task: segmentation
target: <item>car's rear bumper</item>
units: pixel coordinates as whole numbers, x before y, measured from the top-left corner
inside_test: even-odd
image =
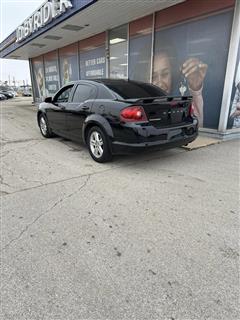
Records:
[[[135,133],[139,141],[129,143],[120,141],[112,141],[112,154],[125,154],[139,152],[146,150],[157,150],[167,148],[179,147],[180,146],[185,145],[195,140],[198,134],[198,124],[197,120],[194,120],[193,123],[182,126],[175,127],[169,128],[162,128],[157,129],[150,126],[145,127],[144,134],[140,131],[135,129]]]

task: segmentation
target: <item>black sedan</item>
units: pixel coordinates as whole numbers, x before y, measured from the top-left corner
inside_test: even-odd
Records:
[[[91,157],[98,162],[106,162],[111,160],[113,154],[120,154],[149,149],[159,149],[163,147],[173,147],[185,145],[191,142],[198,136],[198,121],[193,114],[192,97],[177,97],[167,96],[159,87],[146,83],[127,80],[99,79],[98,80],[82,80],[70,83],[61,88],[53,97],[46,98],[44,102],[39,105],[37,119],[42,135],[47,138],[58,135],[74,141],[87,144]]]
[[[0,86],[0,94],[4,95],[8,99],[14,98],[14,93],[13,91],[8,88],[10,87]]]
[[[6,100],[7,98],[5,95],[0,92],[0,100]]]

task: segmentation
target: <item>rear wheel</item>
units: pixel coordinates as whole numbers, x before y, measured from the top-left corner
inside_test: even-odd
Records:
[[[39,122],[39,126],[41,134],[44,136],[42,137],[49,138],[53,136],[53,134],[50,127],[49,126],[46,116],[44,114],[40,114],[38,122]]]
[[[88,149],[91,156],[96,162],[98,162],[102,163],[110,161],[112,158],[112,156],[109,145],[109,140],[107,136],[104,131],[100,128],[96,126],[90,129],[88,133],[87,140]]]

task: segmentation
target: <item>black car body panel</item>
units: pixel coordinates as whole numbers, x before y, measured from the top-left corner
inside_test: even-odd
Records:
[[[83,124],[82,131],[82,139],[85,144],[86,142],[86,136],[87,128],[92,126],[95,125],[99,126],[107,133],[108,137],[112,140],[114,139],[114,135],[113,130],[110,124],[106,118],[105,119],[104,114],[96,114],[92,113],[92,114],[88,116],[85,120]]]
[[[82,142],[86,143],[87,133],[92,126],[98,126],[105,132],[108,137],[110,146],[112,153],[128,153],[149,148],[154,149],[184,145],[192,141],[197,137],[198,131],[198,121],[196,117],[192,116],[189,112],[192,101],[192,97],[176,97],[168,96],[159,88],[152,85],[134,81],[124,80],[100,79],[96,80],[82,80],[70,83],[59,90],[53,98],[42,103],[39,106],[38,114],[44,113],[53,132],[59,135],[77,142]],[[146,115],[145,121],[127,122],[123,121],[120,115],[123,109],[137,105],[143,109]],[[145,96],[141,96],[143,89],[146,90]],[[128,84],[133,91],[128,90]],[[136,95],[133,94],[136,86]],[[158,93],[151,96],[150,93]],[[123,93],[126,87],[126,94]]]

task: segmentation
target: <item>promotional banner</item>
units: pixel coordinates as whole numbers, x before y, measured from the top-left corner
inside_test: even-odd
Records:
[[[232,10],[224,13],[181,24],[176,26],[161,30],[156,30],[155,37],[153,83],[159,86],[169,94],[174,95],[192,95],[196,115],[198,117],[200,126],[217,129],[218,125],[224,82],[230,37],[233,14]]]
[[[79,42],[80,60],[80,78],[83,79],[106,78],[106,61],[105,38],[105,32]]]
[[[31,59],[33,74],[33,79],[34,93],[36,101],[42,101],[45,96],[45,85],[43,61],[43,57],[41,56],[36,58]]]
[[[59,87],[59,77],[58,66],[57,51],[53,51],[45,55],[44,56],[45,77],[46,95],[47,96],[52,96],[58,91]]]
[[[71,81],[78,80],[78,72],[79,68],[78,63],[78,45],[79,44],[75,43],[66,47],[59,49],[59,51],[60,71],[61,85],[64,85]]]
[[[240,44],[239,45],[237,59],[235,71],[235,75],[233,84],[232,89],[229,118],[228,125],[228,129],[235,128],[240,128]],[[239,43],[240,43],[240,39],[239,38]]]
[[[106,78],[106,64],[105,51],[105,47],[101,47],[99,48],[83,52],[80,53],[80,69],[81,79]]]
[[[129,63],[128,67],[129,79],[133,80],[137,80],[145,82],[151,82],[150,76],[151,60],[152,38],[152,34],[153,16],[151,15],[146,17],[139,19],[129,24]]]

